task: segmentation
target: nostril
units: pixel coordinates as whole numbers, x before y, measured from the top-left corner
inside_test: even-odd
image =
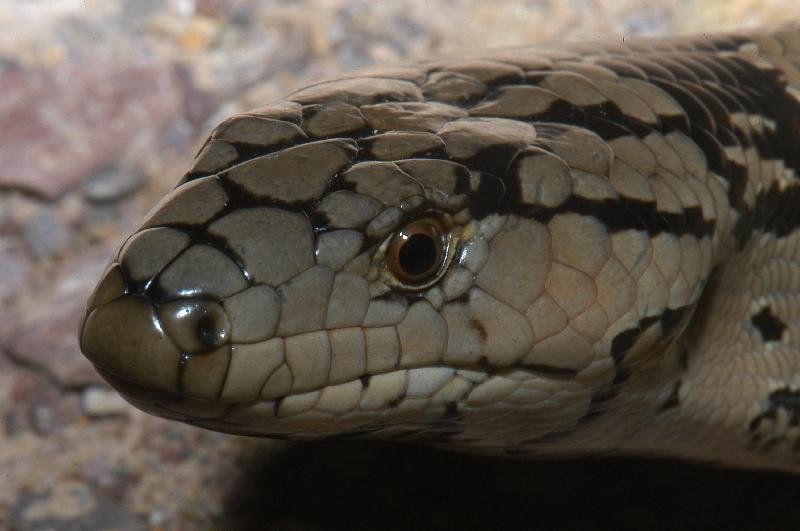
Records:
[[[163,304],[159,310],[159,315],[166,332],[181,350],[188,353],[193,353],[205,351],[219,347],[228,341],[231,327],[229,318],[222,306],[217,302],[205,300],[179,300]]]
[[[198,320],[197,325],[197,335],[199,340],[210,347],[216,347],[222,345],[226,340],[228,333],[227,326],[220,322],[221,320],[220,316],[216,314],[212,315],[208,314]]]

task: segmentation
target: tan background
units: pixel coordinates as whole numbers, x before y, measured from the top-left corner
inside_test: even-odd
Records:
[[[357,0],[235,1],[195,0],[0,0],[0,529],[329,529],[333,528],[532,529],[800,529],[800,481],[790,477],[715,470],[683,464],[632,460],[535,463],[481,459],[408,447],[356,444],[297,445],[224,436],[149,417],[120,402],[77,351],[75,334],[83,302],[115,245],[159,196],[172,187],[209,129],[231,112],[271,101],[309,80],[374,64],[480,47],[629,35],[703,32],[800,19],[798,0],[570,0],[482,2],[475,0]]]

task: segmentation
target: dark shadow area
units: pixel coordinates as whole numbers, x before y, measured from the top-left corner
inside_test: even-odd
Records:
[[[245,457],[250,473],[228,500],[227,511],[219,526],[228,529],[382,529],[442,529],[474,530],[485,529],[631,530],[714,529],[737,530],[800,530],[800,478],[781,474],[723,470],[671,461],[631,459],[589,459],[558,461],[506,460],[443,452],[420,447],[373,443],[333,442],[295,445],[282,454],[268,458],[252,455]]]

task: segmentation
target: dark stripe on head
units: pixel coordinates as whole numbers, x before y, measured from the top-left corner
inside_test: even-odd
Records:
[[[777,183],[758,195],[752,214],[749,218],[740,220],[736,228],[737,232],[750,232],[754,229],[773,234],[777,238],[785,237],[800,228],[800,182],[782,189]]]
[[[673,234],[677,236],[692,235],[699,239],[713,234],[716,224],[715,220],[705,220],[700,206],[686,208],[682,214],[659,211],[655,202],[642,201],[623,197],[611,200],[594,200],[574,195],[558,207],[550,208],[523,203],[520,199],[519,182],[515,177],[505,180],[505,194],[496,209],[488,211],[515,215],[536,220],[546,225],[555,215],[571,213],[594,217],[601,221],[610,233],[621,232],[627,230],[641,230],[653,236],[663,233]],[[479,190],[471,197],[470,206],[471,214],[478,220],[487,214],[486,203],[481,201],[484,190]]]
[[[615,363],[616,375],[609,387],[593,396],[587,414],[578,421],[583,423],[599,416],[602,412],[603,404],[613,399],[619,395],[623,385],[630,377],[630,368],[624,365],[625,356],[633,346],[645,332],[657,323],[661,325],[661,333],[660,342],[670,341],[674,332],[690,317],[693,304],[673,309],[665,308],[661,315],[646,317],[640,320],[635,327],[619,333],[612,341],[610,354]]]

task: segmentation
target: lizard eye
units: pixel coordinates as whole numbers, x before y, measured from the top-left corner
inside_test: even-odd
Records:
[[[386,260],[389,271],[401,282],[415,286],[424,284],[433,279],[440,270],[444,262],[446,239],[446,231],[443,225],[436,219],[427,218],[414,221],[395,234],[392,238],[387,249]]]

